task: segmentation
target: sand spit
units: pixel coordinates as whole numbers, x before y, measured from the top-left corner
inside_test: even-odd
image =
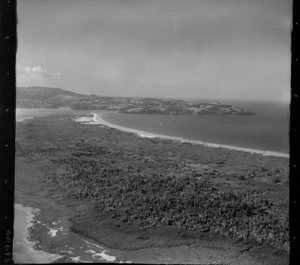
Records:
[[[186,145],[176,141],[148,140],[100,125],[88,125],[93,121],[94,115],[82,113],[73,116],[53,117],[32,120],[29,127],[26,123],[18,123],[18,143],[16,157],[16,202],[40,209],[33,223],[31,231],[32,238],[38,240],[40,247],[47,252],[66,256],[58,262],[120,262],[173,264],[175,263],[248,265],[253,264],[288,264],[288,254],[285,250],[288,246],[287,227],[285,220],[287,200],[287,159],[250,155],[219,148],[204,148],[199,145]],[[263,240],[262,244],[240,239],[241,233],[232,238],[228,226],[224,228],[223,222],[219,226],[218,221],[235,220],[225,214],[229,211],[218,214],[218,209],[231,210],[222,206],[229,203],[234,206],[245,205],[249,210],[258,205],[258,213],[252,212],[254,225],[243,221],[248,219],[242,208],[237,213],[242,224],[238,232],[255,231]],[[94,193],[94,180],[103,179],[100,192],[104,199],[113,196],[112,206],[121,214],[117,217],[105,212],[95,203],[100,196]],[[211,198],[220,205],[197,204],[195,211],[183,202],[191,195],[189,187],[195,187],[196,197],[206,202]],[[144,216],[150,214],[149,222],[155,217],[150,211],[150,206],[161,218],[164,211],[167,215],[164,222],[156,221],[159,226],[149,227],[150,222],[144,223],[135,222],[132,216],[137,213],[137,221],[145,219]],[[169,196],[164,201],[159,198],[157,205],[165,205],[165,211],[160,210],[151,199],[153,192],[151,187],[155,187],[155,197],[160,198],[169,191],[179,202],[168,206]],[[187,217],[189,213],[194,214],[201,206],[211,209],[203,211],[202,220]],[[175,221],[172,207],[177,211],[179,221],[185,221],[187,225],[180,227],[167,221]],[[73,175],[79,175],[80,171],[88,177],[85,183],[80,182],[80,178],[70,179]],[[135,202],[147,197],[148,198],[139,211],[135,211],[136,207]],[[264,224],[272,224],[263,232],[255,228],[265,220]],[[112,164],[111,178],[107,178],[102,169],[107,168]],[[276,218],[277,208],[272,204],[278,200],[283,200],[279,207],[280,217]],[[87,125],[73,120],[80,117],[92,117],[85,121]],[[197,173],[207,177],[208,183],[195,177]],[[214,225],[216,229],[209,231],[201,225]],[[179,174],[183,181],[175,181],[171,175]],[[179,203],[185,210],[188,206],[187,214],[180,214]],[[195,230],[189,230],[194,219],[198,225]],[[257,177],[243,176],[245,169]],[[89,187],[87,196],[82,192],[85,185]],[[121,195],[129,195],[127,203]],[[137,175],[145,169],[149,170],[143,175]],[[69,186],[72,180],[76,190]],[[202,169],[203,164],[207,166],[209,171]],[[284,227],[282,239],[279,234]],[[276,237],[271,242],[269,235]],[[134,148],[138,142],[141,148]],[[116,182],[105,181],[114,178]],[[125,223],[123,217],[129,218]],[[274,248],[268,245],[275,243]],[[128,170],[127,165],[133,165]],[[162,176],[156,174],[161,171]],[[212,193],[217,196],[210,197]]]
[[[265,151],[247,148],[239,147],[235,146],[211,143],[196,140],[192,140],[186,139],[179,137],[169,136],[151,133],[139,130],[129,128],[113,124],[106,121],[100,116],[98,114],[92,113],[93,116],[82,116],[74,120],[83,124],[98,124],[116,129],[127,132],[134,133],[140,137],[147,138],[157,138],[178,141],[183,143],[187,143],[201,145],[208,147],[215,148],[222,148],[230,150],[239,151],[266,156],[282,157],[289,158],[289,154],[282,153],[270,151]]]

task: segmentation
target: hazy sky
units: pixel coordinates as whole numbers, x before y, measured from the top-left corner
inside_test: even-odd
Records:
[[[182,1],[172,0],[110,0],[106,1],[100,0],[91,1],[85,0],[20,0],[18,4],[18,21],[17,86],[30,86],[35,85],[57,87],[87,94],[130,96],[158,96],[204,98],[289,100],[290,86],[290,39],[292,12],[292,0],[186,0]]]

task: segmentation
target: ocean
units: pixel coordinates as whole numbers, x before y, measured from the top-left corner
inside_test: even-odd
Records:
[[[34,246],[36,243],[35,241],[31,241],[28,229],[33,226],[32,221],[34,217],[34,213],[37,211],[30,207],[25,207],[20,204],[15,204],[14,207],[15,212],[14,227],[13,253],[13,259],[15,263],[27,263],[31,264],[38,263],[51,263],[56,260],[62,257],[62,256],[45,252],[44,251],[35,249]]]
[[[247,110],[254,111],[257,115],[249,116],[237,116],[233,115],[223,116],[199,116],[136,114],[124,114],[107,111],[73,111],[67,108],[51,109],[17,109],[16,114],[17,120],[35,116],[45,116],[53,114],[72,113],[87,113],[89,112],[98,114],[103,120],[120,127],[148,133],[180,138],[194,141],[198,141],[220,145],[224,145],[242,148],[281,153],[285,154],[289,154],[289,104],[280,102],[254,101],[224,101],[223,99],[222,103],[232,104],[242,107]]]
[[[68,109],[17,109],[16,114],[16,120],[18,121],[35,116],[40,117],[56,114],[73,113],[93,113],[97,114],[95,119],[97,122],[97,115],[100,123],[136,133],[142,136],[152,137],[157,135],[175,139],[184,139],[242,148],[255,150],[275,152],[288,155],[289,151],[289,104],[269,102],[222,102],[237,105],[251,111],[255,111],[257,115],[251,116],[186,116],[125,114],[121,114],[114,112],[89,110],[91,111],[75,111]],[[14,258],[15,262],[32,262],[51,261],[59,257],[44,252],[33,249],[34,242],[27,240],[28,234],[27,229],[33,217],[31,210],[26,211],[24,207],[16,205],[15,214],[15,219]]]
[[[48,115],[58,114],[71,113],[75,112],[73,111],[68,108],[58,108],[54,109],[44,108],[16,108],[16,121],[20,121],[24,119],[28,119],[32,118],[36,116],[37,117],[50,116]]]
[[[243,148],[264,151],[276,152],[285,154],[289,153],[289,103],[260,101],[262,102],[246,101],[222,101],[222,102],[239,106],[247,110],[254,111],[257,115],[249,116],[237,116],[233,115],[221,116],[199,116],[169,115],[127,114],[92,111],[100,115],[102,119],[112,124],[145,132],[197,141]]]

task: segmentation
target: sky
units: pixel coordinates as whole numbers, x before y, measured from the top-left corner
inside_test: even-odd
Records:
[[[134,0],[20,0],[18,4],[18,34],[17,71],[17,86],[41,86],[58,87],[79,93],[118,96],[163,97],[205,99],[238,99],[290,101],[290,80],[292,0]]]

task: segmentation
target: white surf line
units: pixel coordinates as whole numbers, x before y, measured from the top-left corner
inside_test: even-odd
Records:
[[[91,118],[89,118],[89,120],[93,120],[94,122],[98,122],[98,124],[117,129],[122,131],[129,132],[136,134],[141,137],[148,138],[159,138],[179,141],[183,143],[188,143],[202,145],[208,147],[218,148],[222,148],[230,150],[241,151],[253,154],[258,154],[264,156],[269,156],[282,157],[289,158],[289,154],[271,151],[265,151],[253,149],[234,146],[229,145],[219,144],[204,142],[197,140],[192,140],[186,139],[179,137],[162,135],[158,134],[150,133],[143,131],[124,127],[110,123],[104,120],[98,115],[94,113],[92,114],[95,115]]]
[[[25,207],[20,204],[15,204],[15,211],[16,215],[15,216],[14,229],[15,233],[14,240],[14,247],[13,256],[14,262],[19,263],[50,263],[55,261],[63,257],[62,255],[48,253],[42,250],[37,250],[34,248],[37,243],[34,239],[31,239],[29,230],[33,225],[34,219],[39,210],[31,207]]]

